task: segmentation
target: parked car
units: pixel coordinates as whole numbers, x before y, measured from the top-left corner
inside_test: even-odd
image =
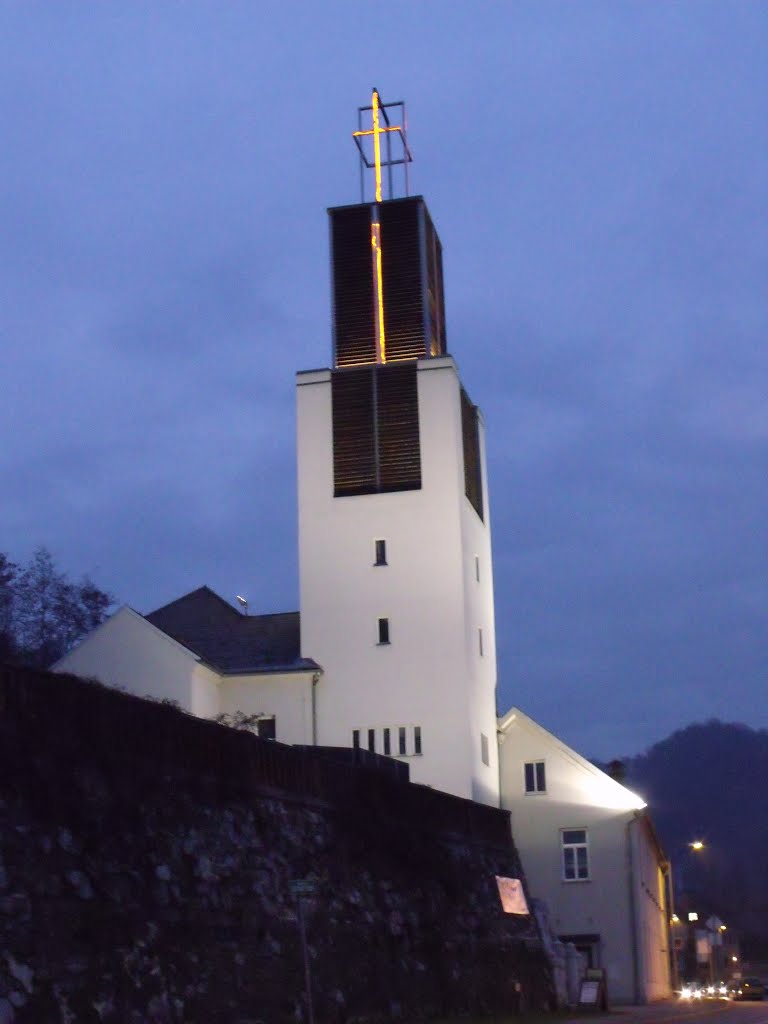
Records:
[[[747,977],[740,980],[734,989],[733,998],[739,1000],[764,1000],[766,993],[766,986],[760,978],[754,977]]]

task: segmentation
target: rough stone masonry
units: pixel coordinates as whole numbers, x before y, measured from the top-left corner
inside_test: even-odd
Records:
[[[308,1021],[309,1005],[296,898],[301,898],[315,1024],[427,1019],[457,1013],[513,1013],[552,1001],[550,972],[534,920],[501,912],[494,875],[522,877],[506,813],[403,781],[378,757],[356,765],[313,750],[289,748],[73,677],[0,668],[0,1024],[81,1024],[166,1022],[244,1024]],[[306,882],[307,896],[296,897],[296,880]]]

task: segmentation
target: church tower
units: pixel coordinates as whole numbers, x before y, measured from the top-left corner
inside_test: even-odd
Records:
[[[329,209],[333,308],[333,367],[298,373],[298,470],[301,649],[324,668],[316,693],[316,734],[318,744],[361,747],[408,761],[412,780],[496,806],[499,798],[495,700],[496,668],[492,566],[482,418],[464,390],[446,345],[441,246],[423,197],[407,195],[408,148],[402,104],[384,104],[374,89],[370,106],[360,108],[354,137],[361,154],[361,203]],[[406,196],[393,199],[393,171],[405,177]],[[364,201],[366,171],[373,172],[373,199]],[[387,175],[389,195],[382,199],[382,173]],[[373,127],[361,127],[369,115]]]

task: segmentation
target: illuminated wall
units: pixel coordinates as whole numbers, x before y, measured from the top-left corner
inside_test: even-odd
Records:
[[[318,742],[350,747],[354,732],[374,731],[380,753],[384,727],[421,728],[422,752],[407,754],[413,780],[463,796],[498,804],[495,698],[496,675],[490,531],[466,495],[461,387],[454,362],[447,356],[394,365],[414,373],[418,411],[420,487],[335,496],[333,400],[334,370],[311,371],[297,376],[300,595],[303,652],[322,665],[324,672],[318,691]],[[477,446],[482,506],[487,509],[482,421],[477,417]],[[386,541],[387,565],[375,565],[375,540]],[[388,619],[389,643],[380,644],[376,625],[381,618]]]
[[[318,742],[331,745],[363,744],[379,753],[407,757],[413,780],[491,804],[499,803],[495,705],[496,663],[492,568],[483,420],[461,385],[454,361],[447,355],[441,245],[422,196],[337,207],[329,210],[333,308],[333,364],[329,369],[298,374],[298,462],[301,652],[324,667],[317,705]],[[387,564],[374,564],[376,541],[386,545]]]
[[[654,844],[643,801],[517,709],[512,709],[501,721],[500,766],[502,807],[511,811],[512,828],[532,894],[547,901],[555,931],[562,936],[577,937],[607,974],[609,1002],[644,1002],[670,995],[664,888],[659,850]],[[588,878],[566,879],[563,846],[565,833],[584,833],[588,854]],[[544,790],[527,791],[525,764],[543,764]]]

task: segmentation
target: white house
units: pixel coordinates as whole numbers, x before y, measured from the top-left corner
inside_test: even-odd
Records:
[[[589,966],[605,969],[610,1003],[643,1003],[670,996],[668,866],[642,799],[514,707],[499,721],[501,805],[511,811],[512,828],[531,893],[547,902],[554,930],[562,940],[572,942],[586,956]]]
[[[207,718],[241,713],[254,718],[260,736],[295,744],[316,744],[316,698],[321,672],[315,663],[299,656],[299,613],[246,617],[205,586],[144,617],[125,605],[56,664],[53,669],[95,679],[140,696],[172,701],[190,713]]]

